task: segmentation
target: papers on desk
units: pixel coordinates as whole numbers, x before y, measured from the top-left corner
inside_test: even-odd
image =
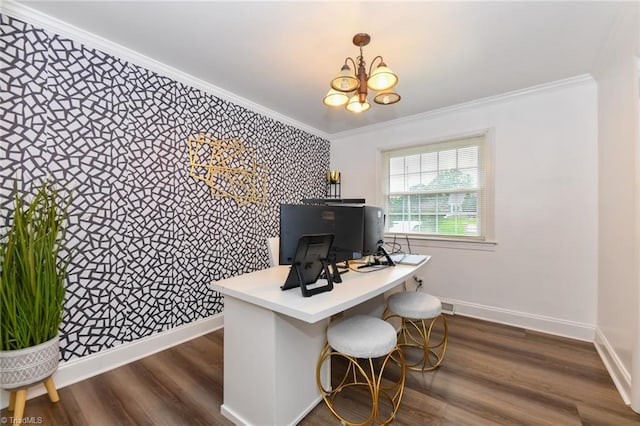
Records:
[[[400,264],[413,265],[417,265],[423,262],[428,257],[425,255],[411,254],[399,253],[394,254],[389,255],[395,263]]]

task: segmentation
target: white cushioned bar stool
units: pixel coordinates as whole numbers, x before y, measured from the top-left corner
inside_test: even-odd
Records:
[[[316,371],[316,379],[323,398],[329,409],[343,424],[350,425],[380,424],[385,425],[393,421],[400,405],[404,389],[406,367],[403,355],[397,345],[397,336],[393,326],[379,318],[366,315],[356,315],[345,319],[331,322],[327,330],[327,343],[321,352]],[[325,362],[330,362],[332,379],[327,390],[321,380],[321,369]],[[361,400],[370,397],[371,407],[365,413],[353,411],[353,399]]]
[[[398,344],[404,355],[407,368],[417,371],[425,371],[432,370],[440,366],[446,353],[448,330],[446,320],[442,314],[441,303],[440,299],[432,295],[418,291],[412,292],[406,291],[393,294],[387,300],[387,307],[383,316],[384,321],[399,317],[401,324],[398,334]],[[438,323],[442,324],[442,328],[437,327]]]

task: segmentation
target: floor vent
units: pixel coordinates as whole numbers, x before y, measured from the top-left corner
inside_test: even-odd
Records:
[[[450,303],[442,302],[441,303],[441,304],[443,312],[450,314],[454,314],[455,313],[454,309],[454,305]]]

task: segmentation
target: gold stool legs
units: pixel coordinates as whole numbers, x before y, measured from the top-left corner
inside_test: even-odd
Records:
[[[10,390],[10,397],[8,411],[13,411],[13,424],[21,424],[24,417],[24,413],[26,402],[27,388],[20,388],[22,389]],[[47,390],[48,395],[51,402],[59,402],[59,396],[54,384],[52,375],[44,381],[44,385]]]
[[[368,424],[385,425],[393,421],[399,408],[404,390],[406,368],[403,354],[397,346],[380,361],[372,359],[359,359],[334,351],[327,343],[321,352],[316,371],[316,379],[323,398],[328,408],[343,424],[353,426],[360,426]],[[371,410],[366,418],[356,420],[346,418],[344,413],[339,413],[338,400],[342,391],[351,387],[364,389],[371,399]],[[346,369],[336,384],[325,389],[321,381],[321,367],[327,361],[331,362],[332,368],[336,366],[340,358],[347,364]],[[396,374],[396,380],[387,381],[383,382],[383,374],[390,360],[400,360],[401,371]],[[381,412],[381,400],[390,407],[384,413]]]
[[[15,408],[16,392],[17,391],[13,390],[11,391],[10,392],[10,398],[8,407],[8,411],[14,411]]]
[[[383,317],[384,320],[395,318],[401,319],[401,326],[398,332],[398,346],[403,351],[408,369],[416,371],[429,371],[438,368],[441,364],[444,358],[446,352],[448,335],[448,328],[446,319],[442,313],[435,318],[427,319],[411,319],[392,314],[387,309]],[[440,323],[442,327],[436,327]],[[414,356],[417,351],[418,355]]]

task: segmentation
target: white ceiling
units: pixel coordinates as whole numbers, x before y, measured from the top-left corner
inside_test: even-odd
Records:
[[[592,72],[599,53],[623,8],[621,3],[609,2],[324,2],[178,2],[156,1],[100,2],[22,1],[25,5],[119,44],[328,134],[414,115],[461,103]],[[389,67],[399,75],[397,90],[402,96],[400,103],[390,106],[373,105],[368,112],[357,115],[342,109],[329,109],[320,102],[327,91],[329,81],[338,71],[346,56],[357,56],[358,50],[350,41],[358,31],[371,34],[371,43],[363,49],[367,62],[381,54]]]

